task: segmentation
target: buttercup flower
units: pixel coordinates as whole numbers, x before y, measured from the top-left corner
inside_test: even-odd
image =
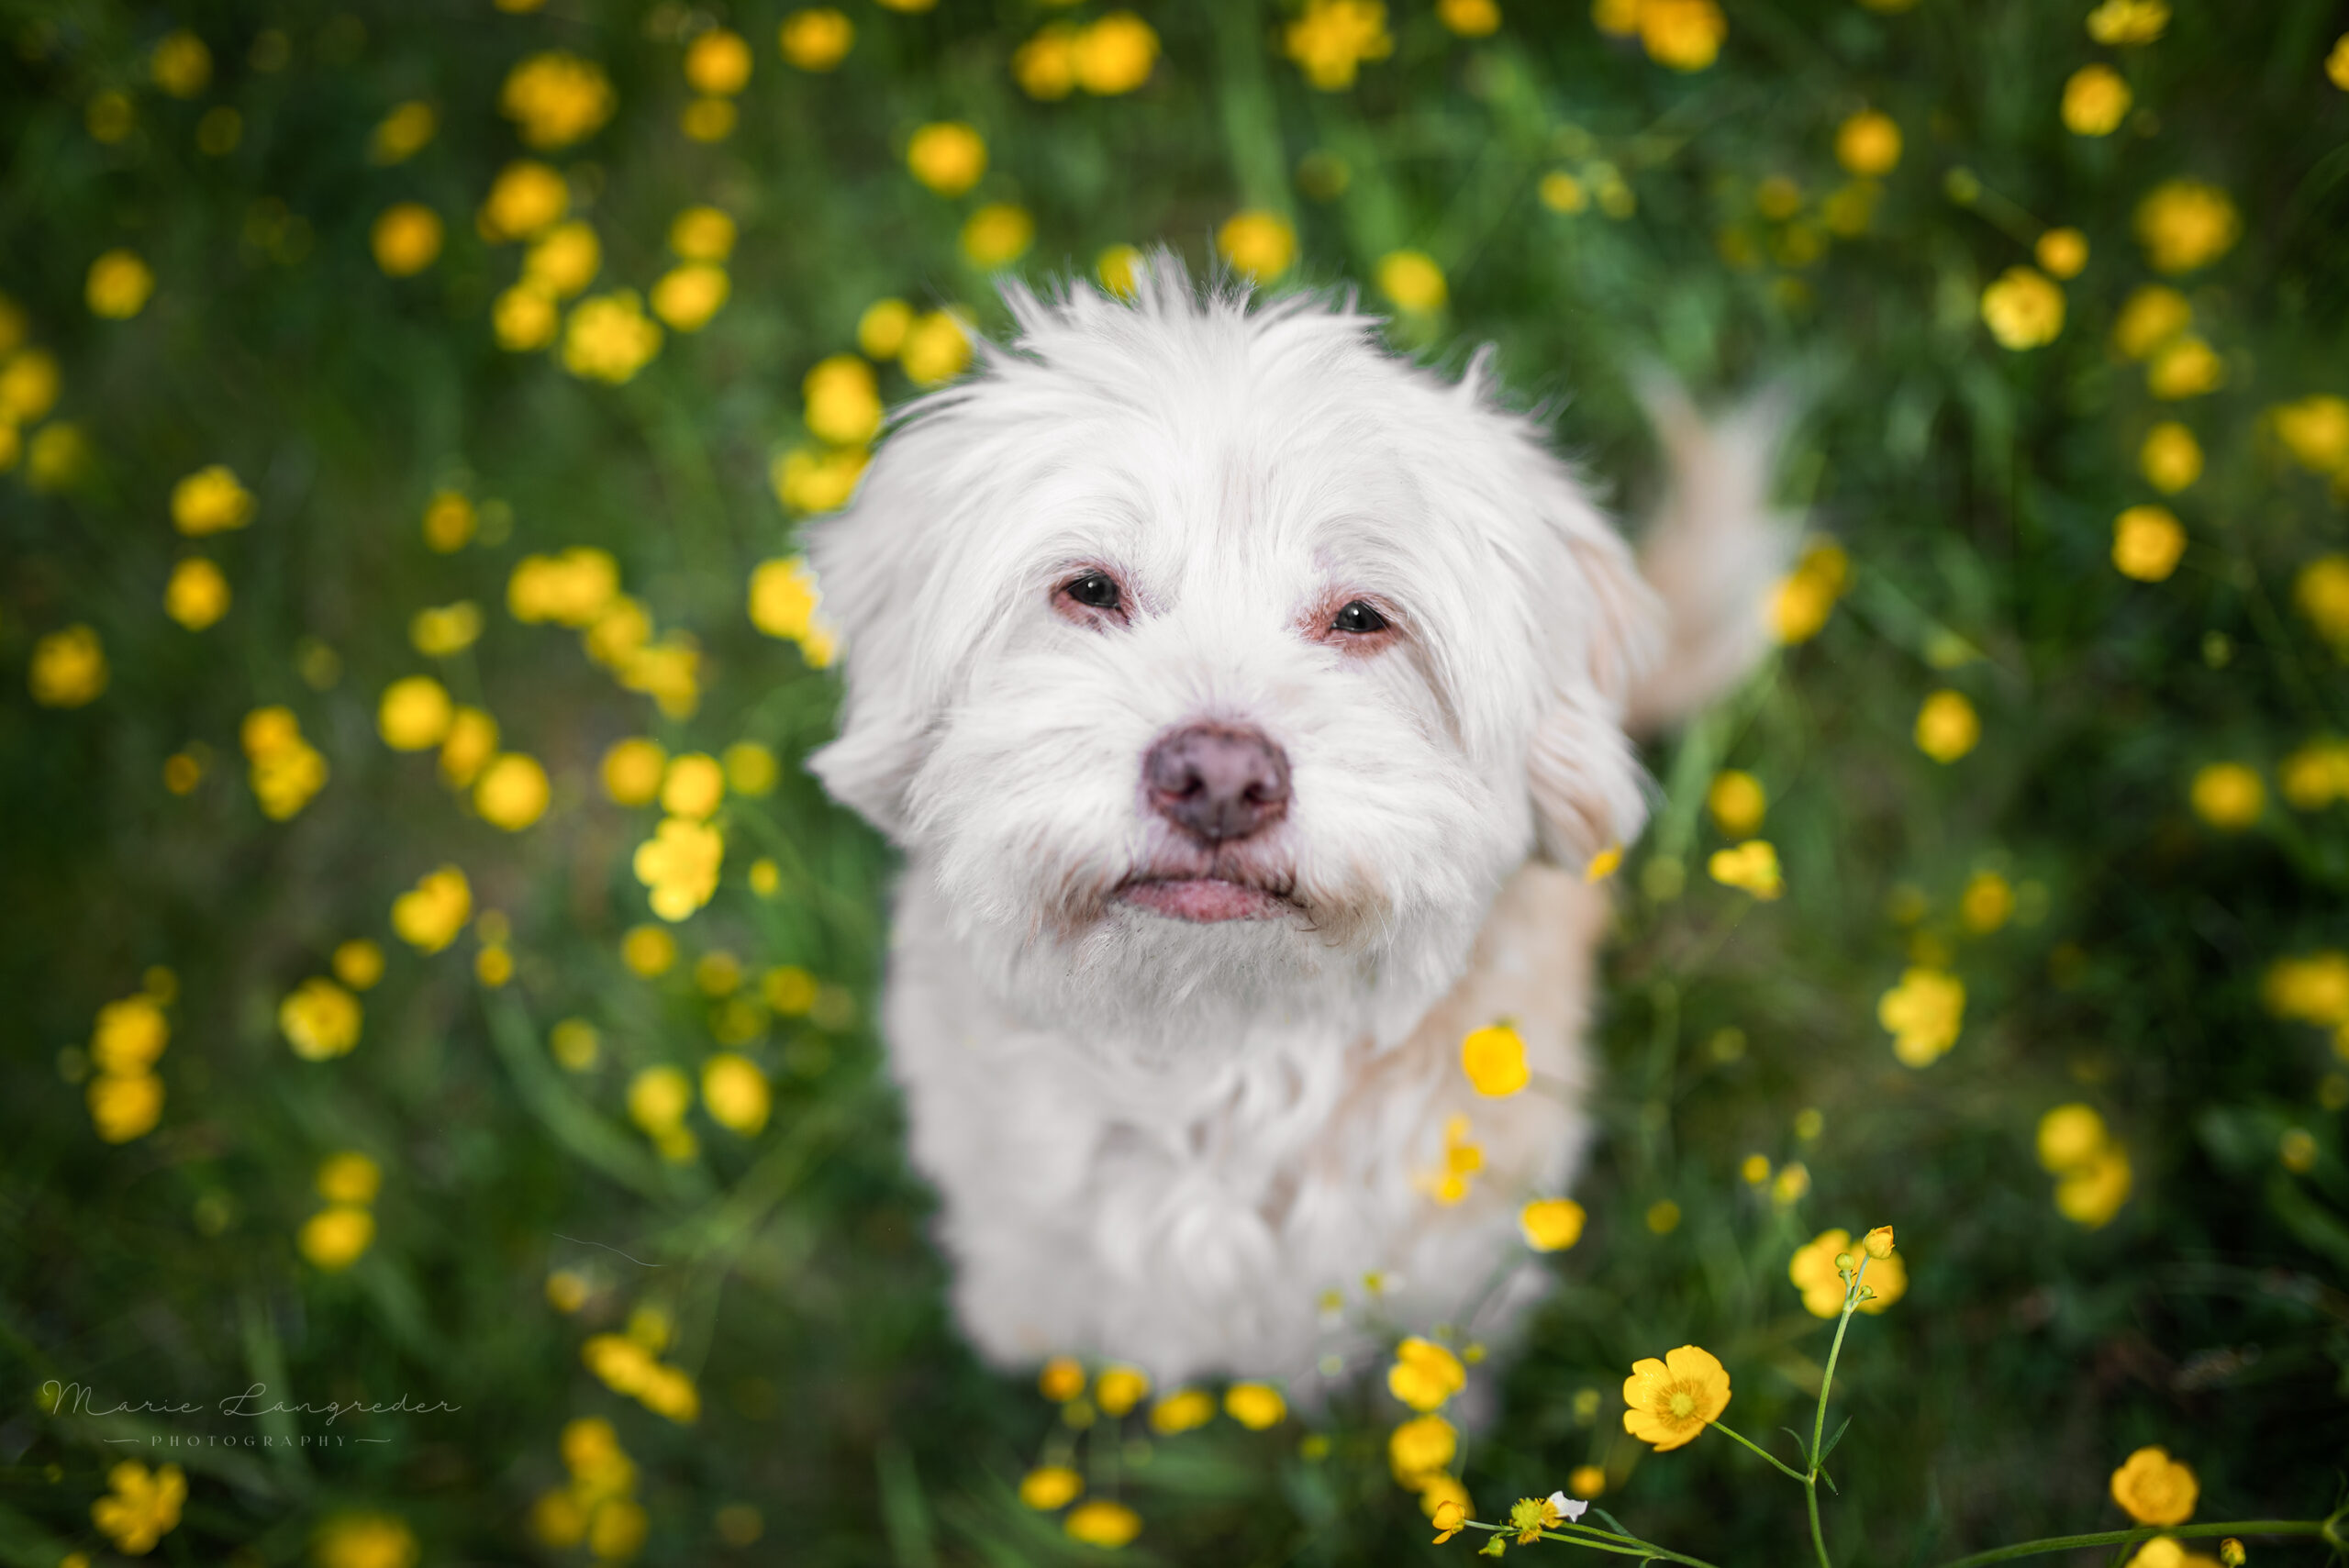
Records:
[[[196,538],[243,528],[251,520],[255,506],[254,496],[240,484],[232,469],[215,463],[186,475],[174,484],[169,506],[175,529],[186,537]]]
[[[1725,1410],[1731,1397],[1730,1377],[1718,1359],[1699,1347],[1689,1345],[1671,1350],[1664,1360],[1650,1358],[1636,1362],[1623,1386],[1625,1432],[1662,1451],[1675,1449],[1693,1440]]]
[[[231,593],[227,579],[215,563],[203,558],[190,558],[177,562],[165,587],[164,605],[166,616],[188,630],[200,631],[217,622],[230,607]]]
[[[683,920],[707,903],[715,893],[724,846],[718,829],[681,817],[664,817],[653,838],[640,845],[631,862],[638,879],[649,889],[652,912],[670,922]]]
[[[353,1263],[371,1246],[377,1223],[368,1208],[340,1204],[320,1211],[305,1222],[296,1236],[297,1250],[314,1265],[328,1273],[339,1272]]]
[[[671,270],[655,284],[651,297],[651,311],[674,330],[687,332],[700,331],[725,304],[730,294],[730,280],[724,269],[709,263],[689,262]]]
[[[2193,180],[2178,179],[2163,183],[2140,202],[2135,217],[2135,230],[2154,270],[2169,274],[2197,271],[2223,256],[2233,245],[2241,233],[2240,217],[2229,195],[2218,187]]]
[[[212,78],[212,59],[208,47],[194,33],[181,28],[159,40],[150,57],[150,73],[156,85],[174,97],[192,98],[201,94]]]
[[[2293,595],[2294,606],[2338,650],[2349,651],[2349,555],[2329,554],[2310,561],[2295,577]]]
[[[441,218],[421,203],[406,202],[394,205],[379,215],[371,230],[371,248],[381,271],[394,278],[413,276],[429,267],[441,250],[445,230]]]
[[[2171,1526],[2184,1523],[2192,1517],[2199,1496],[2199,1483],[2191,1468],[2173,1459],[2163,1447],[2149,1446],[2134,1451],[2110,1478],[2110,1490],[2114,1501],[2141,1524]]]
[[[746,1137],[755,1136],[764,1126],[771,1111],[771,1092],[766,1078],[751,1062],[736,1052],[719,1052],[708,1058],[702,1068],[702,1095],[712,1119],[729,1130]]]
[[[1084,1481],[1077,1472],[1065,1466],[1047,1466],[1031,1470],[1021,1480],[1019,1490],[1021,1502],[1029,1507],[1041,1511],[1056,1510],[1075,1498],[1084,1489]]]
[[[2061,119],[2067,129],[2076,135],[2094,138],[2109,135],[2120,126],[2131,107],[2133,96],[2124,79],[2110,66],[2099,62],[2081,67],[2065,83],[2061,104]]]
[[[346,1054],[356,1044],[361,1030],[362,1012],[358,1000],[332,980],[316,976],[305,982],[282,1000],[278,1011],[279,1027],[296,1055],[312,1062]]]
[[[1445,1347],[1416,1335],[1400,1341],[1386,1379],[1389,1391],[1405,1405],[1422,1412],[1432,1412],[1465,1385],[1465,1370],[1458,1357]]]
[[[785,60],[797,69],[812,72],[826,72],[837,67],[852,48],[855,33],[853,24],[843,13],[829,6],[796,10],[785,17],[779,29],[779,45]]]
[[[85,300],[93,314],[113,319],[129,319],[139,315],[154,290],[154,275],[145,261],[133,251],[117,248],[101,254],[92,264],[85,278]]]
[[[751,50],[740,35],[720,27],[700,33],[688,47],[682,65],[686,81],[699,94],[728,96],[739,93],[747,85],[752,68]]]
[[[930,386],[948,381],[966,368],[972,356],[971,330],[956,311],[940,310],[919,316],[907,330],[898,359],[907,374],[917,385]]]
[[[1312,86],[1323,91],[1341,91],[1353,86],[1361,63],[1386,59],[1392,51],[1394,42],[1386,28],[1386,6],[1377,0],[1308,0],[1303,13],[1285,28],[1284,50]]]
[[[2034,256],[2043,270],[2058,279],[2068,279],[2078,275],[2087,266],[2089,250],[2086,237],[2076,228],[2063,227],[2047,229],[2034,244]]]
[[[926,125],[916,131],[907,147],[907,167],[918,183],[941,195],[956,197],[975,185],[988,165],[985,141],[974,128],[962,122],[941,122]]]
[[[593,279],[601,265],[601,243],[594,228],[586,222],[574,220],[558,225],[533,243],[523,259],[523,279],[556,297],[565,298],[583,291]]]
[[[1296,236],[1290,224],[1275,213],[1252,209],[1234,215],[1219,228],[1216,239],[1218,251],[1238,272],[1252,275],[1261,283],[1270,283],[1286,272],[1296,256]]]
[[[1520,1230],[1529,1247],[1540,1252],[1559,1251],[1573,1247],[1582,1233],[1586,1217],[1582,1206],[1571,1199],[1553,1198],[1531,1201],[1520,1211]]]
[[[1103,1369],[1096,1380],[1094,1400],[1102,1412],[1113,1418],[1120,1418],[1129,1412],[1149,1393],[1151,1385],[1148,1376],[1138,1369],[1128,1366],[1115,1365]]]
[[[2012,886],[1997,872],[1982,871],[1970,877],[1959,898],[1960,917],[1968,931],[1977,935],[1987,935],[2003,927],[2014,912],[2015,895]]]
[[[1202,1427],[1213,1418],[1216,1408],[1215,1400],[1203,1390],[1188,1389],[1171,1394],[1158,1400],[1150,1411],[1149,1423],[1152,1430],[1163,1435],[1174,1435]]]
[[[565,147],[595,132],[609,118],[617,104],[608,78],[599,65],[566,51],[549,51],[526,58],[510,71],[500,92],[499,111],[516,123],[525,142],[535,149],[551,150]]]
[[[2155,425],[2149,432],[2140,450],[2140,468],[2148,481],[2165,495],[2174,495],[2191,486],[2201,474],[2204,459],[2199,443],[2187,427],[2171,420]]]
[[[143,1136],[158,1125],[166,1095],[161,1079],[144,1071],[123,1075],[102,1073],[92,1078],[84,1095],[95,1129],[104,1141],[117,1145]]]
[[[398,105],[375,126],[369,139],[369,161],[381,166],[401,163],[429,143],[437,130],[437,113],[429,104],[420,100],[410,100]]]
[[[1854,114],[1839,127],[1834,145],[1838,161],[1849,172],[1867,178],[1890,172],[1898,163],[1904,141],[1897,123],[1882,112],[1871,109]]]
[[[438,658],[451,656],[471,646],[478,638],[482,623],[479,606],[471,601],[460,601],[445,606],[429,607],[411,618],[409,631],[411,645],[422,655]]]
[[[139,1461],[127,1461],[113,1465],[108,1472],[109,1493],[91,1505],[92,1522],[126,1555],[143,1556],[179,1523],[187,1488],[183,1470],[177,1464],[167,1464],[151,1473]]]
[[[1979,717],[1969,700],[1954,690],[1940,690],[1930,695],[1920,706],[1914,728],[1914,740],[1920,750],[1937,762],[1949,763],[1971,751],[1980,738]]]
[[[1082,1364],[1074,1358],[1063,1356],[1049,1360],[1039,1373],[1039,1388],[1044,1397],[1059,1404],[1064,1404],[1083,1395],[1086,1379]]]
[[[1431,1515],[1431,1522],[1438,1531],[1431,1543],[1441,1545],[1456,1536],[1464,1526],[1469,1514],[1464,1505],[1450,1497],[1444,1497],[1437,1502]]]
[[[1442,309],[1447,298],[1447,283],[1439,265],[1422,250],[1405,250],[1390,252],[1379,261],[1374,273],[1378,290],[1407,314],[1428,314]]]
[[[1716,0],[1638,0],[1637,28],[1642,46],[1652,60],[1673,70],[1692,73],[1714,64],[1728,30],[1726,19]]]
[[[629,381],[657,354],[662,339],[662,327],[645,317],[640,297],[632,290],[622,290],[584,299],[573,311],[565,326],[562,348],[563,365],[575,375],[618,384]]]
[[[1847,1288],[1834,1260],[1840,1255],[1848,1256],[1854,1267],[1864,1248],[1854,1245],[1848,1230],[1838,1229],[1824,1231],[1792,1255],[1787,1276],[1802,1295],[1804,1308],[1817,1318],[1832,1318],[1841,1316]],[[1860,1304],[1859,1311],[1880,1314],[1905,1295],[1907,1282],[1905,1262],[1887,1246],[1880,1260],[1871,1251],[1865,1284],[1876,1294]]]
[[[2257,822],[2264,806],[2265,787],[2257,773],[2241,763],[2222,762],[2204,766],[2196,773],[2189,787],[2189,799],[2196,815],[2213,827],[2224,831],[2240,831]]]
[[[1069,1536],[1088,1545],[1113,1550],[1130,1543],[1141,1532],[1141,1521],[1138,1514],[1125,1505],[1097,1497],[1075,1507],[1063,1519],[1063,1529]]]
[[[2190,333],[2177,337],[2158,350],[2146,368],[2147,389],[2157,398],[2173,401],[2207,394],[2221,385],[2225,378],[2225,365],[2209,343]]]
[[[2018,265],[2010,267],[1983,291],[1980,305],[1981,317],[1999,345],[2015,351],[2047,344],[2060,334],[2065,320],[2065,297],[2059,285],[2033,268]]]
[[[1234,1383],[1226,1392],[1224,1405],[1225,1411],[1242,1426],[1252,1430],[1268,1429],[1286,1418],[1287,1407],[1281,1393],[1270,1385],[1259,1382]]]
[[[1807,549],[1793,572],[1782,580],[1767,603],[1766,617],[1772,633],[1781,643],[1795,645],[1809,639],[1822,628],[1847,584],[1849,573],[1848,555],[1832,543],[1816,543]]]
[[[1114,95],[1134,91],[1148,81],[1161,49],[1156,31],[1131,11],[1109,12],[1074,35],[1069,47],[1069,62],[1074,83],[1094,95]]]
[[[1522,1039],[1511,1024],[1499,1023],[1472,1031],[1462,1040],[1462,1067],[1478,1094],[1490,1097],[1507,1097],[1523,1089],[1531,1079]]]
[[[293,711],[279,705],[251,711],[240,726],[240,741],[250,762],[249,783],[264,815],[273,821],[284,821],[297,814],[326,783],[330,771],[324,756],[306,741]]]
[[[451,944],[471,917],[473,906],[470,884],[460,867],[446,863],[420,879],[415,888],[395,899],[390,918],[395,934],[423,954],[438,952]]]
[[[2115,327],[2114,340],[2122,352],[2133,359],[2145,360],[2188,327],[2192,318],[2191,305],[2181,293],[2164,284],[2146,284],[2134,291],[2124,304]]]
[[[496,177],[478,214],[476,223],[484,238],[495,242],[531,239],[544,232],[561,221],[568,208],[569,188],[562,175],[546,164],[533,160],[519,160],[507,165]]]
[[[1733,847],[1715,851],[1708,860],[1708,873],[1717,882],[1744,890],[1759,901],[1774,901],[1784,894],[1784,881],[1775,847],[1766,840],[1753,840]]]
[[[1925,966],[1906,969],[1898,984],[1880,996],[1877,1012],[1881,1025],[1894,1036],[1894,1053],[1904,1064],[1916,1069],[1927,1066],[1952,1048],[1962,1027],[1965,994],[1963,983],[1954,976]]]
[[[2088,14],[2086,25],[2089,36],[2099,43],[2110,46],[2148,43],[2161,37],[2171,14],[2168,0],[2106,0]]]
[[[1768,801],[1761,783],[1750,773],[1731,768],[1718,773],[1708,786],[1705,805],[1720,830],[1730,837],[1748,836],[1762,823]]]
[[[420,1551],[412,1530],[398,1518],[378,1514],[345,1514],[328,1520],[319,1530],[313,1545],[317,1568],[415,1568]]]
[[[506,753],[495,756],[484,769],[474,784],[473,804],[484,819],[507,831],[518,831],[535,823],[545,813],[551,798],[550,782],[542,765],[535,759],[522,753]]]
[[[2161,582],[2172,574],[2186,548],[2185,528],[2167,508],[2155,505],[2140,505],[2125,509],[2115,520],[2111,558],[2116,568],[2125,575],[2141,582]]]
[[[139,994],[104,1005],[98,1013],[90,1046],[91,1060],[102,1073],[128,1076],[147,1072],[164,1051],[169,1040],[170,1027],[160,1004],[150,995]]]
[[[1424,1414],[1398,1425],[1390,1436],[1388,1450],[1391,1471],[1400,1485],[1417,1488],[1449,1466],[1458,1451],[1458,1430],[1441,1415]]]

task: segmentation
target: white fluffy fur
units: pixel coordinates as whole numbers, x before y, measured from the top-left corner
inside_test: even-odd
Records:
[[[1011,293],[1019,333],[961,384],[916,404],[881,447],[851,508],[816,532],[825,609],[844,633],[843,731],[813,762],[823,782],[906,851],[884,1022],[921,1169],[939,1187],[962,1324],[985,1355],[1009,1364],[1063,1351],[1135,1362],[1167,1384],[1209,1371],[1292,1379],[1346,1341],[1317,1303],[1377,1272],[1394,1279],[1388,1315],[1419,1326],[1458,1315],[1518,1251],[1518,1206],[1565,1189],[1587,1138],[1582,1031],[1604,901],[1577,874],[1593,854],[1638,833],[1644,785],[1623,723],[1631,702],[1658,718],[1743,672],[1765,568],[1759,461],[1722,463],[1696,422],[1666,430],[1701,470],[1656,546],[1672,567],[1675,600],[1739,628],[1675,627],[1620,538],[1532,422],[1497,406],[1481,356],[1456,384],[1385,351],[1351,302],[1196,290],[1172,259],[1154,260],[1130,302],[1077,284],[1052,299]],[[1258,727],[1286,751],[1294,779],[1289,813],[1245,852],[1293,883],[1301,916],[1198,926],[1141,911],[1111,895],[1169,843],[1141,796],[1141,758],[1155,738],[1201,719]],[[1526,1037],[1537,1084],[1505,1101],[1477,1097],[1458,1067],[1460,1036],[1507,1015]],[[1309,638],[1317,606],[1360,592],[1396,606],[1401,639],[1367,658]],[[1135,607],[1128,626],[1081,627],[1052,609],[1054,588],[1092,563],[1120,573]],[[1464,1203],[1439,1206],[1427,1189],[1453,1116],[1464,1116],[1486,1162]],[[1656,677],[1665,647],[1692,651]]]

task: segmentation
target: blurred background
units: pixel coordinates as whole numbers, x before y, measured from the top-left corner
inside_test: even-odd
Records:
[[[1455,371],[1477,343],[1635,516],[1657,462],[1628,388],[1658,363],[1711,399],[1791,376],[1811,397],[1784,481],[1814,537],[1771,608],[1783,649],[1732,702],[1652,751],[1658,817],[1621,871],[1601,1031],[1603,1135],[1549,1299],[1520,1349],[1483,1362],[1451,1325],[1385,1322],[1372,1281],[1330,1309],[1453,1346],[1469,1364],[1454,1474],[1488,1518],[1569,1482],[1645,1535],[1709,1559],[1789,1561],[1804,1550],[1800,1492],[1717,1436],[1660,1455],[1621,1431],[1630,1363],[1693,1340],[1725,1362],[1742,1432],[1808,1426],[1832,1324],[1813,1314],[1822,1231],[1897,1226],[1907,1289],[1844,1345],[1828,1535],[1842,1562],[1927,1563],[2024,1536],[2122,1525],[2106,1479],[2135,1447],[2161,1443],[2199,1475],[2202,1519],[2323,1516],[2349,1451],[2349,5],[2140,0],[1235,0],[1123,8],[1023,0],[0,3],[0,1562],[72,1568],[115,1560],[400,1568],[423,1562],[946,1563],[1416,1561],[1435,1549],[1381,1367],[1326,1409],[1140,1396],[1085,1368],[997,1376],[957,1341],[871,1019],[890,855],[800,768],[832,723],[831,638],[794,530],[847,498],[886,407],[960,373],[1008,276],[1121,283],[1138,245],[1288,287],[1359,286],[1400,350]]]

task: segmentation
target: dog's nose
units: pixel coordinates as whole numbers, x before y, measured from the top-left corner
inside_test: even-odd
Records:
[[[1163,816],[1197,838],[1210,843],[1245,838],[1284,816],[1290,792],[1289,766],[1284,751],[1261,732],[1251,728],[1197,725],[1172,732],[1151,748],[1143,762],[1144,784],[1153,807]]]

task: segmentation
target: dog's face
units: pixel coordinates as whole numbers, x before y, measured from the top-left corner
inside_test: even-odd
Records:
[[[925,402],[881,447],[852,507],[819,529],[813,549],[829,614],[841,627],[848,699],[841,736],[813,762],[829,790],[894,837],[936,888],[989,984],[1034,1021],[1070,1030],[1172,1039],[1208,1024],[1304,1008],[1352,1029],[1410,1019],[1456,975],[1498,884],[1538,845],[1575,864],[1637,831],[1640,776],[1619,724],[1623,686],[1649,639],[1653,608],[1620,541],[1527,423],[1491,406],[1476,372],[1456,386],[1381,351],[1367,321],[1308,299],[1248,311],[1241,297],[1197,298],[1176,267],[1160,262],[1130,305],[1083,289],[1052,303],[1014,295],[1022,334],[968,381]]]

